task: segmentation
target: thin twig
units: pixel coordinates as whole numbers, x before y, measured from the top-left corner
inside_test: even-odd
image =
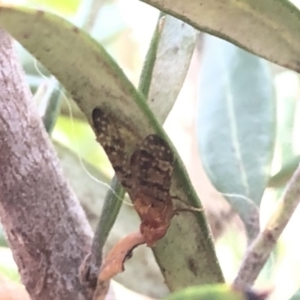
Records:
[[[268,258],[278,239],[294,212],[300,200],[300,167],[298,166],[289,183],[280,202],[279,202],[275,211],[267,224],[266,228],[261,232],[248,249],[237,276],[233,284],[234,286],[243,288],[252,285],[256,279]]]

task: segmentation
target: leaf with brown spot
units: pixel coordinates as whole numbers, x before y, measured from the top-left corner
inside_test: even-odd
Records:
[[[166,233],[170,225],[171,220],[176,213],[180,211],[199,211],[198,209],[180,208],[174,210],[172,199],[170,192],[174,161],[175,161],[173,153],[168,144],[162,138],[155,134],[148,135],[142,142],[140,146],[132,155],[129,164],[125,150],[125,143],[120,134],[120,130],[116,126],[112,117],[98,107],[93,110],[92,119],[98,142],[101,144],[109,158],[118,178],[129,194],[131,198],[135,208],[141,219],[140,231],[144,236],[149,247],[153,247],[157,241],[161,239]]]
[[[160,239],[164,236],[174,215],[172,200],[170,194],[171,179],[173,171],[174,156],[167,143],[161,138],[154,134],[150,135],[145,138],[140,146],[132,155],[129,164],[125,150],[125,143],[111,117],[98,107],[93,110],[92,116],[94,129],[96,133],[97,139],[104,149],[110,160],[118,178],[129,194],[142,221],[140,228],[141,233],[145,236],[147,246],[152,247]]]
[[[129,194],[134,204],[134,206],[142,221],[140,228],[141,233],[143,234],[149,247],[153,247],[155,243],[165,235],[171,220],[174,215],[172,200],[170,194],[171,179],[173,171],[174,157],[172,151],[164,140],[155,134],[150,135],[145,138],[138,149],[132,154],[129,165],[125,151],[125,143],[111,117],[98,107],[93,110],[92,119],[98,142],[101,144],[109,158],[116,173],[120,181]]]

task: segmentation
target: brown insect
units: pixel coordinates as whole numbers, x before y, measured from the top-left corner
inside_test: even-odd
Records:
[[[170,225],[171,220],[176,212],[173,209],[173,203],[170,195],[171,179],[173,171],[174,158],[173,153],[166,142],[159,136],[153,134],[146,137],[140,146],[131,157],[130,164],[134,181],[133,196],[134,202],[134,206],[142,221],[139,229],[144,236],[147,244],[151,248],[160,239],[165,235]]]
[[[125,150],[125,142],[121,137],[118,129],[111,118],[98,107],[93,110],[92,117],[93,123],[97,138],[97,141],[101,144],[110,160],[118,178],[126,190],[130,195],[130,189],[132,186],[131,171],[128,166],[128,161],[127,156]]]
[[[130,196],[134,206],[141,219],[141,223],[140,230],[148,246],[153,247],[157,241],[161,239],[166,233],[170,225],[171,220],[178,211],[188,210],[193,211],[193,209],[187,208],[178,208],[174,209],[172,198],[177,198],[170,195],[170,189],[174,163],[175,159],[172,151],[166,142],[156,134],[152,134],[146,137],[128,160],[125,150],[125,143],[120,134],[118,129],[109,117],[99,108],[95,108],[92,115],[98,142],[102,145],[107,154],[120,181]]]

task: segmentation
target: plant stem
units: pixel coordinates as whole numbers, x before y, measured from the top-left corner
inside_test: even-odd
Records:
[[[102,262],[102,258],[103,248],[110,232],[114,224],[120,210],[122,203],[122,199],[124,198],[125,192],[122,186],[115,175],[112,180],[110,185],[111,189],[107,193],[102,211],[95,233],[95,237],[93,241],[92,248],[92,263],[99,268]]]
[[[234,286],[243,288],[252,285],[256,279],[272,251],[278,239],[294,212],[300,200],[300,167],[298,167],[290,180],[282,198],[278,204],[276,209],[266,226],[266,228],[261,232],[248,249],[237,276],[234,282]]]

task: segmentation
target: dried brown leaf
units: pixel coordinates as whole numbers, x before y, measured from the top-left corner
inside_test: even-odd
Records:
[[[145,243],[145,238],[140,232],[136,232],[129,235],[124,238],[117,243],[111,250],[106,257],[101,267],[100,273],[98,277],[97,285],[94,293],[93,300],[104,300],[107,293],[109,289],[110,281],[113,277],[119,273],[124,271],[124,265],[125,261],[131,257],[133,249],[140,245]]]
[[[140,245],[145,243],[145,239],[143,235],[139,232],[135,232],[127,236],[118,242],[111,250],[106,257],[101,267],[100,273],[98,278],[98,282],[101,281],[106,281],[112,278],[119,273],[124,271],[124,265],[125,261],[131,257],[133,249]]]

